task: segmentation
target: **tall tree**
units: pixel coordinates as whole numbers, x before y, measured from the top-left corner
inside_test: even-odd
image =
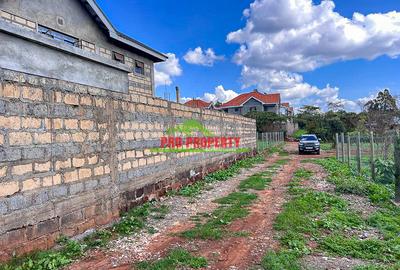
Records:
[[[380,92],[379,92],[376,98],[369,101],[364,105],[364,110],[367,116],[367,120],[366,124],[368,129],[373,131],[379,134],[383,134],[389,130],[393,129],[398,123],[399,114],[399,110],[397,106],[396,100],[390,93],[388,89],[386,89]]]

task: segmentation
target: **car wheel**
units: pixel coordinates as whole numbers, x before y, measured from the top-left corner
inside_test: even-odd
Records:
[[[317,153],[317,155],[320,155],[320,150],[318,150]]]
[[[300,149],[299,151],[299,155],[302,155],[303,153]]]

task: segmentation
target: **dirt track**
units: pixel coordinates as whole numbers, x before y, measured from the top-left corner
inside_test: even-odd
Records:
[[[229,230],[235,232],[246,231],[251,233],[246,237],[230,237],[215,241],[207,240],[188,240],[175,235],[193,226],[189,218],[173,222],[158,234],[153,237],[138,252],[135,248],[109,251],[91,251],[86,258],[72,265],[67,269],[132,269],[133,265],[137,262],[136,258],[142,258],[142,254],[147,259],[154,259],[162,256],[172,248],[180,246],[197,255],[207,258],[209,265],[206,269],[248,269],[258,264],[267,250],[276,249],[279,244],[274,238],[273,224],[285,201],[286,187],[295,171],[299,166],[302,159],[317,157],[312,155],[298,156],[296,149],[297,145],[293,143],[287,145],[287,149],[291,154],[287,158],[291,160],[277,171],[267,189],[257,192],[259,198],[251,207],[250,215],[245,218],[237,220],[230,225]],[[236,178],[244,179],[248,176],[264,169],[279,158],[275,156],[270,158],[263,164],[243,173]],[[233,185],[226,191],[233,191],[237,185],[239,181],[232,181],[225,184]],[[210,211],[216,206],[211,204],[205,207]],[[215,199],[218,197],[211,197],[206,203]]]

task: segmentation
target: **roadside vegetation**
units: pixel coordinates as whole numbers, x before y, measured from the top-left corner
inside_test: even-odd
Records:
[[[246,217],[249,213],[249,206],[259,197],[250,190],[264,190],[272,180],[271,178],[275,171],[289,160],[285,159],[283,160],[278,160],[264,172],[258,173],[251,176],[241,182],[237,188],[241,191],[236,191],[222,198],[216,200],[213,202],[220,204],[212,213],[200,213],[191,219],[196,223],[195,227],[181,233],[181,236],[191,239],[198,239],[217,240],[228,236],[237,236],[237,233],[230,232],[227,228],[229,224],[238,219]],[[246,232],[242,232],[246,235]],[[238,234],[241,236],[244,234]]]
[[[302,183],[310,178],[312,173],[303,169],[297,169],[289,186],[290,201],[286,203],[282,212],[278,215],[275,224],[281,246],[281,250],[268,252],[262,262],[263,269],[287,269],[291,270],[302,269],[301,258],[307,255],[321,252],[329,256],[358,258],[366,261],[365,266],[356,267],[355,269],[399,269],[400,251],[400,208],[392,203],[393,193],[386,185],[369,181],[366,177],[357,175],[345,165],[332,158],[309,160],[307,162],[314,162],[324,167],[329,174],[328,181],[335,185],[335,193],[322,192],[306,187]],[[347,200],[339,195],[342,194],[354,194],[368,198],[377,210],[366,217],[351,209]],[[377,231],[379,236],[360,238],[357,231]]]
[[[82,256],[91,249],[96,248],[105,248],[110,241],[119,237],[133,234],[146,229],[150,232],[154,232],[154,228],[148,227],[147,222],[149,218],[156,219],[163,219],[170,210],[164,205],[159,205],[152,202],[149,202],[132,209],[122,215],[120,221],[115,224],[110,228],[99,230],[81,240],[72,240],[62,236],[58,240],[58,247],[52,250],[35,252],[22,257],[15,258],[6,264],[0,264],[0,270],[55,270],[63,268]],[[223,170],[217,171],[206,176],[205,179],[183,188],[179,191],[170,195],[179,195],[191,197],[199,194],[205,189],[206,184],[218,181],[226,181],[231,177],[239,173],[242,168],[251,168],[256,164],[265,161],[264,155],[257,155],[257,156],[239,160],[229,167]],[[171,259],[173,261],[178,257],[180,258],[193,259],[192,261],[198,262],[196,259],[188,256],[183,256],[182,250],[171,252],[170,257],[164,261],[147,264],[143,264],[142,269],[174,269],[176,268],[151,268],[160,265],[171,265],[171,267],[176,264],[170,264]],[[177,266],[188,266],[196,268],[193,264],[185,264],[185,262],[178,262]]]
[[[202,257],[195,257],[185,250],[181,248],[177,248],[170,251],[166,257],[159,260],[147,262],[141,262],[136,265],[136,269],[141,270],[166,270],[185,269],[189,268],[192,269],[196,269],[203,268],[207,266],[207,260]]]

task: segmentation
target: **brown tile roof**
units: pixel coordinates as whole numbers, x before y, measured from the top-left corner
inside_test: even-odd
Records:
[[[183,104],[189,107],[196,108],[208,108],[211,104],[211,102],[208,103],[202,100],[198,99],[192,99],[194,100],[190,100]]]
[[[221,105],[219,108],[230,107],[238,107],[242,106],[245,102],[251,98],[252,98],[256,99],[260,101],[264,104],[279,104],[281,99],[281,98],[279,93],[271,94],[265,94],[261,93],[256,90],[253,91],[249,93],[246,93],[242,94],[231,100]]]

